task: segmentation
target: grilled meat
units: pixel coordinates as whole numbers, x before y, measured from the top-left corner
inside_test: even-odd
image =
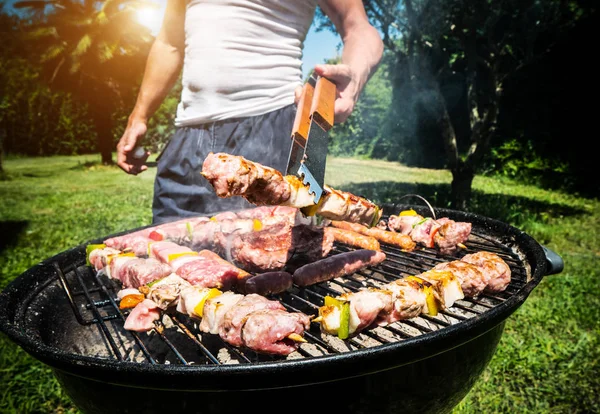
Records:
[[[374,266],[382,262],[386,257],[385,253],[373,250],[361,249],[338,254],[313,262],[304,265],[298,268],[293,274],[293,280],[296,285],[301,286],[306,286],[348,275],[356,272],[369,266]]]
[[[314,206],[313,196],[309,193],[309,189],[297,176],[283,176],[280,172],[273,169],[248,160],[242,157],[223,153],[210,153],[204,161],[202,175],[211,183],[218,197],[242,196],[252,203],[258,205],[281,205],[299,208],[308,207],[314,207],[315,214],[334,220],[343,220],[360,223],[370,226],[378,222],[382,214],[381,209],[373,203],[365,199],[346,192],[339,191],[328,186],[324,186],[325,193],[317,206]]]
[[[357,223],[351,223],[343,221],[332,220],[330,224],[334,227],[341,229],[353,231],[376,239],[380,242],[396,246],[406,251],[412,251],[416,246],[416,244],[409,236],[385,230],[375,227],[371,228]]]
[[[475,265],[462,261],[457,260],[455,261],[441,263],[435,266],[433,270],[451,271],[459,280],[464,294],[470,297],[478,297],[485,289],[491,276],[489,273],[483,272]]]
[[[413,210],[406,210],[397,215],[390,215],[388,221],[381,224],[382,227],[386,227],[395,232],[409,236],[414,242],[429,248],[437,248],[443,253],[450,254],[456,251],[457,246],[459,246],[467,240],[471,232],[472,227],[471,223],[463,222],[457,222],[446,217],[435,220],[431,218],[427,218],[418,214]]]
[[[244,234],[242,234],[232,239],[229,251],[231,262],[244,269],[251,272],[263,272],[293,268],[299,264],[318,260],[326,256],[331,250],[333,246],[333,237],[324,231],[322,227],[306,225],[292,226],[286,223],[281,223],[262,230]]]
[[[484,291],[494,293],[504,291],[509,284],[511,279],[511,271],[509,265],[496,254],[489,252],[482,251],[475,253],[465,255],[461,260],[465,262],[470,263],[477,266],[481,271],[490,276]]]

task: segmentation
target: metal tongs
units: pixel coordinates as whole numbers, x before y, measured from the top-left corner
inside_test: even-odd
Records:
[[[323,194],[326,159],[328,151],[328,133],[334,123],[334,105],[336,94],[336,85],[327,79],[313,74],[305,84],[303,88],[292,130],[291,138],[293,142],[290,152],[286,175],[296,175],[302,179],[303,184],[309,187],[309,193],[314,194],[314,205],[318,204]]]

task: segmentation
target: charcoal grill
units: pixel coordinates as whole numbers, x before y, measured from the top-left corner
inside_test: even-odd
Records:
[[[295,288],[276,296],[288,310],[315,315],[325,296],[381,285],[395,279],[429,270],[438,263],[458,259],[465,254],[483,250],[498,254],[510,265],[513,280],[504,292],[459,301],[436,316],[423,316],[364,331],[356,337],[344,341],[320,332],[318,324],[313,323],[298,351],[287,357],[265,355],[230,346],[215,335],[201,334],[196,322],[180,314],[165,315],[159,328],[149,334],[124,331],[123,325],[126,314],[119,310],[116,295],[119,288],[114,282],[94,272],[85,262],[85,243],[42,262],[19,277],[0,294],[0,327],[11,339],[36,358],[52,367],[56,376],[77,406],[87,413],[125,412],[195,412],[226,413],[252,408],[268,411],[307,412],[313,407],[320,410],[343,409],[352,412],[448,412],[465,396],[492,357],[502,333],[505,321],[524,301],[543,276],[562,272],[562,258],[519,230],[504,223],[473,214],[437,208],[436,215],[473,223],[473,230],[464,248],[451,255],[443,255],[433,249],[420,248],[412,252],[405,252],[388,245],[381,245],[388,258],[383,263],[348,277],[303,288]],[[417,205],[388,206],[383,211],[396,211],[411,208],[426,216],[428,211]],[[347,246],[336,244],[331,255],[350,250]],[[111,235],[89,243],[100,243]]]

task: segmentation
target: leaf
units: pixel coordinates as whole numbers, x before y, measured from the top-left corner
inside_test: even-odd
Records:
[[[84,34],[86,35],[82,36],[74,50],[72,54],[75,58],[81,56],[88,50],[92,43],[92,37],[88,34]]]
[[[57,57],[62,54],[65,50],[67,46],[63,43],[59,43],[57,44],[51,45],[42,55],[40,59],[42,63],[43,62],[46,62],[51,60]]]

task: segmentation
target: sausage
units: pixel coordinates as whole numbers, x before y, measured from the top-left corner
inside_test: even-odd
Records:
[[[369,228],[360,224],[341,221],[331,221],[331,225],[337,228],[353,231],[364,235],[373,237],[381,242],[393,245],[407,251],[413,251],[417,244],[407,235],[384,230],[376,227]]]
[[[244,293],[248,294],[255,293],[261,295],[265,295],[281,293],[287,290],[292,286],[293,278],[292,274],[284,271],[274,271],[255,275],[247,279],[246,280],[243,286]]]
[[[373,237],[358,233],[352,230],[347,230],[339,228],[331,227],[325,227],[324,230],[326,233],[330,233],[335,241],[351,246],[364,249],[375,250],[380,250],[380,244],[378,240]]]
[[[376,265],[382,262],[386,257],[385,252],[365,249],[360,249],[331,256],[303,266],[297,269],[293,274],[293,282],[299,286],[306,286],[344,276],[351,274],[368,266]]]

